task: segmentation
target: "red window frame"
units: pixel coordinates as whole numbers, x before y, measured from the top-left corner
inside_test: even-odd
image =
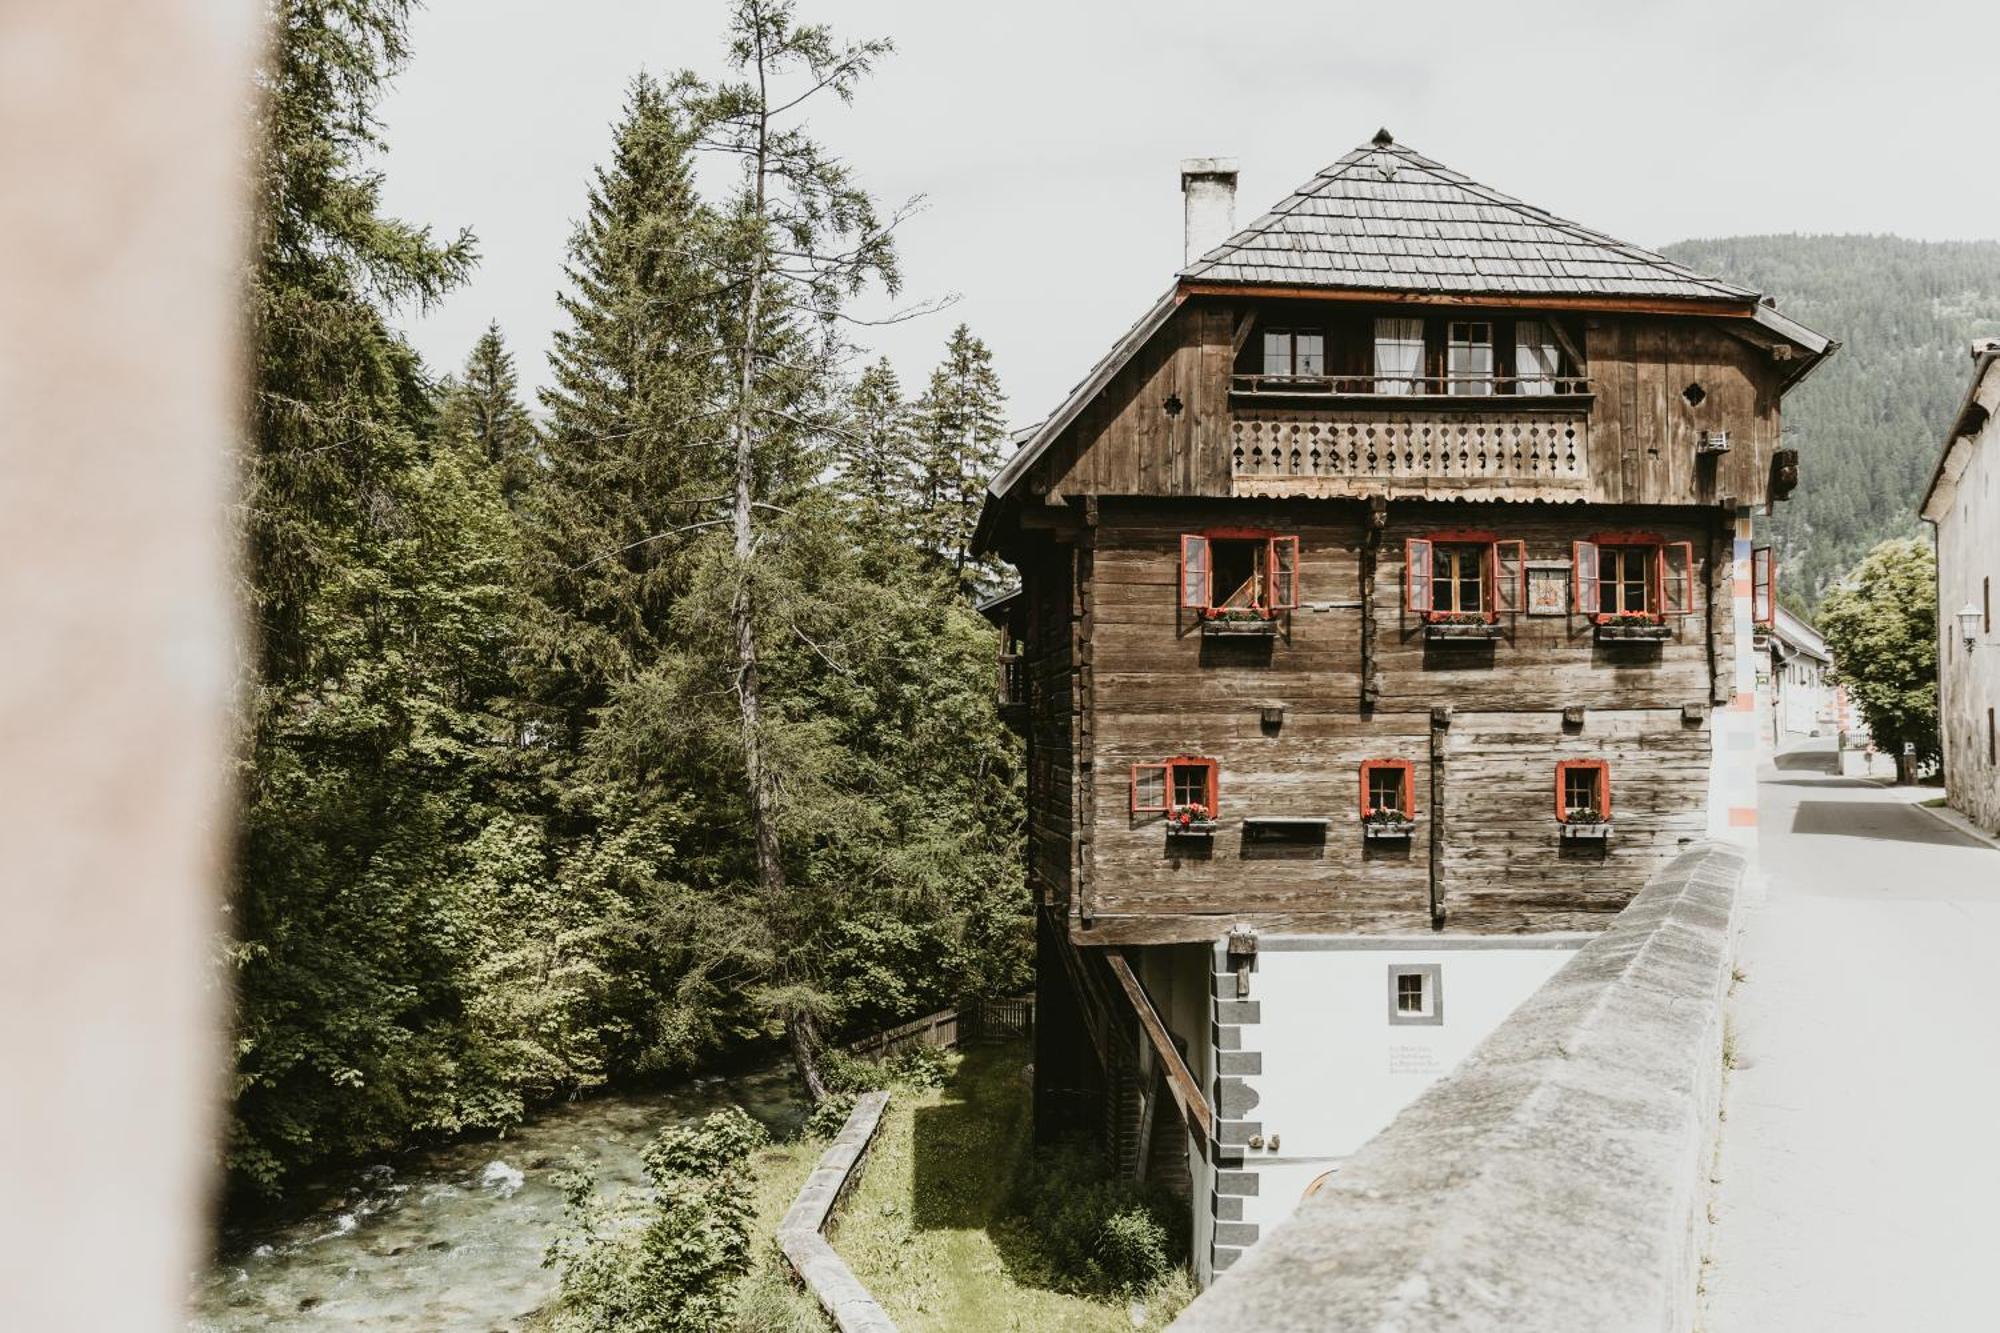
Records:
[[[1201,768],[1205,770],[1203,782],[1207,795],[1208,818],[1216,818],[1219,806],[1219,764],[1212,758],[1182,755],[1158,762],[1136,762],[1131,765],[1129,802],[1131,814],[1156,813],[1166,814],[1174,810],[1175,768]],[[1139,791],[1141,770],[1158,770],[1162,776],[1162,805],[1141,805]]]
[[[1559,822],[1567,819],[1566,792],[1568,774],[1573,771],[1594,771],[1597,775],[1597,791],[1600,802],[1597,808],[1606,820],[1611,819],[1611,786],[1608,761],[1601,759],[1570,759],[1557,762],[1555,779],[1555,813]]]
[[[1404,610],[1430,619],[1443,614],[1461,614],[1436,611],[1436,546],[1484,546],[1481,567],[1483,615],[1488,623],[1496,623],[1501,613],[1521,614],[1527,604],[1525,543],[1517,540],[1501,540],[1492,531],[1444,530],[1419,538],[1405,539],[1404,587]]]
[[[1766,546],[1753,548],[1751,552],[1751,588],[1753,625],[1771,629],[1775,620],[1777,573],[1774,549]]]
[[[1373,773],[1379,770],[1396,770],[1400,772],[1403,797],[1402,813],[1413,818],[1415,814],[1413,764],[1411,760],[1382,758],[1362,761],[1360,766],[1359,799],[1360,814],[1365,818],[1371,811],[1370,800],[1370,779]]]
[[[1212,545],[1216,540],[1265,542],[1264,580],[1261,609],[1269,615],[1297,609],[1300,594],[1299,537],[1262,529],[1220,528],[1181,535],[1177,580],[1177,598],[1180,608],[1202,613],[1214,610],[1214,567]]]
[[[1669,542],[1660,534],[1648,532],[1608,532],[1572,542],[1572,606],[1576,613],[1588,615],[1600,622],[1616,617],[1630,617],[1634,612],[1608,612],[1603,609],[1601,591],[1602,547],[1651,547],[1653,552],[1647,576],[1649,608],[1644,613],[1651,623],[1663,623],[1667,617],[1692,615],[1695,607],[1694,560],[1691,542]],[[1668,610],[1667,598],[1669,551],[1674,552],[1681,567],[1673,582],[1681,594],[1678,605]]]

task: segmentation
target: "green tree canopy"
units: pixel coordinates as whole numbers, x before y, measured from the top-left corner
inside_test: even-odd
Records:
[[[1906,742],[1914,745],[1920,763],[1939,758],[1937,683],[1936,559],[1927,541],[1918,538],[1883,542],[1867,554],[1848,580],[1828,593],[1820,607],[1818,625],[1832,651],[1843,685],[1860,710],[1878,747],[1899,757]]]

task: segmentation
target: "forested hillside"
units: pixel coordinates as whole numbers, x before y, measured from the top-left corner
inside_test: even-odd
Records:
[[[236,1187],[277,1194],[303,1169],[432,1135],[507,1128],[540,1103],[786,1036],[803,1068],[844,1029],[1027,983],[1030,933],[1019,868],[1019,748],[993,707],[994,633],[973,609],[983,573],[964,550],[971,509],[1000,446],[1003,405],[986,349],[968,329],[938,330],[941,364],[913,402],[885,364],[862,375],[842,337],[841,305],[865,285],[896,281],[888,229],[842,166],[787,126],[762,136],[790,155],[755,178],[725,170],[707,195],[695,164],[705,145],[770,127],[748,88],[637,78],[593,180],[577,183],[579,223],[566,256],[547,256],[568,293],[540,423],[526,409],[501,331],[482,337],[458,375],[439,380],[394,329],[397,312],[447,292],[476,260],[471,233],[447,241],[379,213],[371,105],[403,56],[409,0],[277,0],[264,108],[258,249],[245,283],[256,356],[242,516],[255,677],[246,683],[237,879],[229,910],[236,1005],[230,1169]],[[843,97],[870,57],[821,53],[821,29],[794,33]]]
[[[1785,433],[1802,454],[1800,488],[1770,521],[1783,560],[1781,586],[1794,603],[1808,609],[1879,540],[1918,533],[1916,509],[1937,457],[1947,421],[1969,382],[1968,340],[2000,333],[2000,241],[1922,242],[1887,236],[1814,236],[1788,235],[1686,241],[1664,248],[1671,258],[1773,295],[1784,312],[1843,342],[1842,350],[1786,399]]]

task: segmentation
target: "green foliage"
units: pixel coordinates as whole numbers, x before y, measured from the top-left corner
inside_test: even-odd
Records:
[[[1918,535],[1917,507],[1970,374],[1966,346],[1973,337],[2000,335],[2000,242],[1918,242],[1888,236],[1787,236],[1688,241],[1665,248],[1674,259],[1774,294],[1784,312],[1843,342],[1842,349],[1784,400],[1786,442],[1801,450],[1800,487],[1769,522],[1782,560],[1781,599],[1804,614],[1869,549],[1885,539]]]
[[[466,272],[472,247],[378,215],[371,105],[404,53],[404,0],[283,0],[266,85],[259,249],[248,286],[256,387],[243,510],[257,677],[246,690],[241,818],[229,948],[238,1004],[229,1163],[234,1186],[278,1193],[299,1171],[432,1135],[507,1129],[539,1104],[769,1038],[788,1022],[876,1028],[949,1003],[963,992],[1015,993],[1028,977],[1028,905],[1019,885],[1020,751],[992,708],[993,636],[941,562],[917,552],[914,487],[863,485],[859,468],[916,468],[912,428],[892,422],[876,460],[839,456],[853,404],[898,399],[886,368],[859,392],[828,322],[861,276],[894,277],[885,228],[836,163],[794,127],[781,132],[796,175],[759,231],[735,188],[708,199],[697,186],[696,151],[754,112],[750,86],[636,79],[569,249],[565,312],[540,428],[525,412],[504,338],[490,327],[455,378],[435,385],[388,322],[398,302],[427,303]],[[755,337],[752,559],[730,541],[733,441],[717,406],[740,388],[738,277],[773,255],[854,233],[858,248],[784,300]],[[757,728],[786,893],[759,897],[733,617],[747,593],[764,706]],[[812,62],[842,58],[823,30],[793,24],[788,6],[745,5],[737,17]],[[847,91],[876,48],[868,47],[827,86]]]
[[[834,1091],[814,1104],[801,1129],[801,1134],[808,1139],[830,1139],[839,1133],[852,1113],[857,1099],[856,1092],[844,1090],[837,1083]]]
[[[1828,593],[1820,608],[1818,624],[1833,654],[1849,697],[1856,702],[1877,746],[1899,756],[1905,743],[1914,744],[1920,764],[1940,758],[1937,691],[1937,562],[1927,540],[1911,539],[1881,543],[1870,552],[1845,583]]]
[[[1059,1289],[1095,1295],[1132,1294],[1165,1277],[1186,1255],[1185,1210],[1109,1175],[1100,1154],[1074,1149],[1040,1151],[1024,1163],[1009,1204],[1031,1231]]]
[[[559,1333],[709,1333],[729,1320],[736,1283],[749,1270],[753,1207],[747,1157],[767,1141],[760,1126],[737,1108],[710,1115],[699,1127],[665,1130],[642,1153],[648,1186],[608,1201],[599,1198],[592,1177],[576,1171],[565,1176],[566,1219],[543,1262],[560,1270],[560,1301],[548,1326]]]
[[[925,393],[916,406],[919,542],[961,578],[989,593],[997,586],[999,571],[995,565],[974,563],[970,544],[984,497],[984,484],[1002,464],[1006,406],[988,348],[962,323],[951,334],[941,364],[934,370]]]

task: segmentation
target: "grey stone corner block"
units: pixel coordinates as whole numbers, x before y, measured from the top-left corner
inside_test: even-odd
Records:
[[[1216,1001],[1214,1019],[1215,1023],[1237,1025],[1254,1024],[1261,1022],[1260,1001],[1225,999]]]

